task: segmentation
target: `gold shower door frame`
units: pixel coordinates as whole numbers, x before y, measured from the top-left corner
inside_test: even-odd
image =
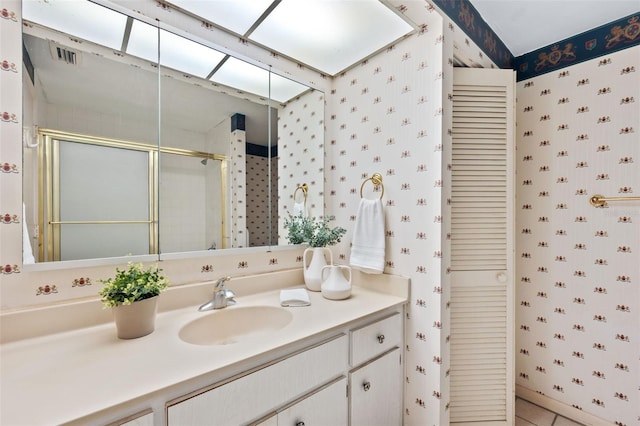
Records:
[[[148,224],[149,245],[148,254],[159,254],[158,234],[159,230],[159,203],[158,190],[159,152],[221,161],[221,175],[220,179],[221,191],[221,206],[225,206],[227,195],[226,180],[227,158],[221,155],[189,150],[170,148],[159,148],[155,145],[108,138],[102,138],[47,129],[39,129],[38,133],[39,141],[39,204],[38,211],[40,232],[39,238],[39,259],[47,261],[61,261],[61,226],[69,224],[108,225],[119,224]],[[59,151],[61,142],[71,142],[146,152],[148,153],[148,220],[129,220],[61,221],[60,207],[60,162]],[[225,209],[222,208],[222,237],[224,242],[226,235],[226,224]]]
[[[61,246],[62,225],[104,225],[127,224],[148,224],[149,243],[148,254],[156,254],[158,250],[157,237],[157,220],[158,214],[156,190],[157,186],[157,149],[156,145],[137,143],[113,139],[92,137],[92,136],[42,129],[39,132],[41,152],[40,159],[40,192],[39,215],[40,229],[44,230],[39,246],[40,258],[49,261],[60,261],[62,253]],[[64,142],[80,143],[98,146],[146,152],[148,156],[148,188],[147,192],[149,209],[147,220],[87,220],[65,221],[61,220],[60,145]]]

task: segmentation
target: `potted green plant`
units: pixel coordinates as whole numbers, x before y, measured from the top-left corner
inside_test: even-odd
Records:
[[[303,268],[305,284],[308,289],[312,291],[320,291],[322,281],[321,276],[323,267],[327,265],[325,254],[327,251],[329,255],[329,264],[333,264],[332,252],[327,247],[338,243],[346,232],[346,229],[338,226],[332,228],[328,224],[334,217],[325,217],[321,219],[313,218],[309,218],[301,215],[297,216],[289,215],[283,224],[288,231],[288,241],[293,244],[307,243],[310,247],[306,249],[303,254]],[[308,254],[311,254],[311,260],[307,262]]]
[[[141,263],[136,264],[129,262],[126,269],[116,268],[116,273],[114,277],[98,281],[105,285],[99,292],[104,307],[112,308],[119,338],[124,339],[130,339],[144,336],[154,332],[158,295],[169,286],[168,278],[160,274],[161,270],[156,265],[145,269]]]

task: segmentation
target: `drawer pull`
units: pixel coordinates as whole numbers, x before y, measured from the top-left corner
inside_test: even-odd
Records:
[[[296,426],[305,426],[305,423],[302,421],[300,421],[296,423]]]
[[[368,381],[363,383],[363,388],[365,392],[370,390],[371,386],[370,381],[369,383]]]
[[[385,336],[382,334],[381,334],[377,336],[377,339],[380,344],[384,344],[383,343],[385,339]]]

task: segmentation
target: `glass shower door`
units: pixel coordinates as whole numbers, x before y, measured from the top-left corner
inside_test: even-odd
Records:
[[[59,140],[53,140],[53,153],[50,227],[49,242],[53,260],[71,260],[148,254],[153,252],[153,157],[153,153],[148,151]]]

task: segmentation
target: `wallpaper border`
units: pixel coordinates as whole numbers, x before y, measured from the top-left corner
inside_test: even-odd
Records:
[[[514,63],[514,68],[517,72],[517,81],[529,79],[546,73],[551,72],[624,49],[640,45],[640,10],[639,12],[552,44],[515,58]]]
[[[520,56],[514,57],[507,47],[468,0],[431,0],[470,37],[492,61],[502,68],[513,69],[517,71],[517,81],[521,81],[554,71],[640,44],[640,11],[590,30],[556,42]]]
[[[501,68],[509,69],[513,69],[514,57],[507,47],[474,7],[468,0],[432,0],[434,4],[440,8],[451,19],[474,41],[491,60]]]

